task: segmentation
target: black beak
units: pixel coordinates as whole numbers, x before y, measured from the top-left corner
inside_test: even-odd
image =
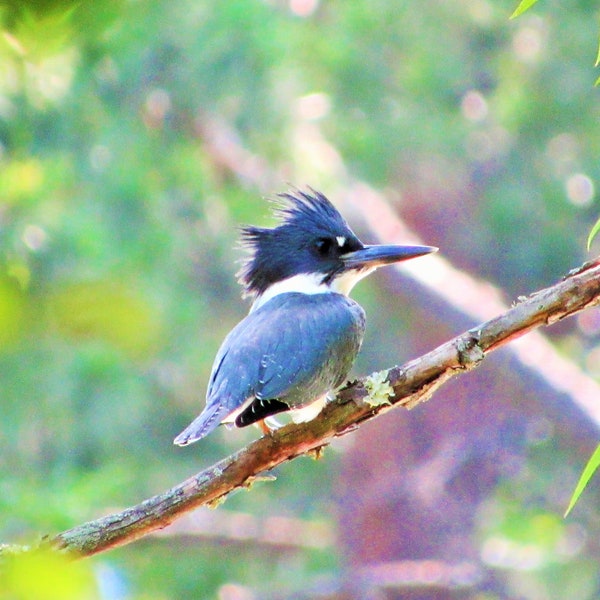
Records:
[[[414,258],[436,252],[439,248],[428,246],[411,246],[389,245],[373,245],[369,246],[365,246],[361,249],[342,255],[341,258],[346,268],[351,269],[374,268]]]

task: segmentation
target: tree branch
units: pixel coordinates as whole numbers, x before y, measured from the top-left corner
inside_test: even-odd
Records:
[[[134,541],[153,531],[165,527],[178,517],[202,505],[217,505],[234,489],[250,486],[267,471],[280,464],[301,455],[319,451],[333,439],[355,429],[361,422],[371,419],[397,405],[410,408],[430,398],[434,391],[453,376],[470,370],[477,366],[488,353],[540,326],[551,324],[600,303],[600,261],[585,264],[554,285],[529,296],[504,313],[466,332],[419,358],[347,385],[314,421],[302,424],[291,424],[253,442],[234,454],[170,489],[123,511],[84,524],[63,532],[46,541],[54,547],[88,556]]]

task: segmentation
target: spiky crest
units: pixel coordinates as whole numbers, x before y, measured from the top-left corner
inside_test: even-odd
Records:
[[[307,191],[295,189],[278,195],[275,205],[274,213],[280,223],[272,228],[248,226],[241,229],[241,244],[249,253],[238,274],[238,280],[244,288],[244,296],[259,296],[272,284],[297,274],[307,272],[317,263],[310,258],[317,252],[316,245],[322,242],[333,242],[337,239],[345,239],[343,251],[350,251],[363,246],[343,218],[326,196],[309,187]],[[329,262],[322,260],[322,271],[325,277],[328,273]]]

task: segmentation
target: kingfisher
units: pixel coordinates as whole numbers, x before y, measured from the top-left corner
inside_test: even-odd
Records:
[[[269,430],[264,420],[286,410],[296,423],[311,420],[322,410],[329,394],[344,383],[361,346],[365,330],[365,311],[348,295],[356,283],[379,267],[436,252],[437,248],[429,246],[366,245],[361,242],[335,207],[322,193],[309,188],[279,194],[275,212],[279,224],[272,228],[248,226],[242,229],[242,244],[248,251],[248,257],[237,276],[245,294],[253,300],[249,313],[226,337],[217,353],[209,380],[204,410],[173,442],[182,447],[203,438],[223,423],[238,427],[258,423],[266,434]]]

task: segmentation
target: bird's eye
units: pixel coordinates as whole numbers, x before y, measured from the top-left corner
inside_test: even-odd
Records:
[[[328,256],[330,253],[332,248],[333,242],[330,238],[322,238],[317,241],[315,245],[316,249],[320,255],[324,256]]]

